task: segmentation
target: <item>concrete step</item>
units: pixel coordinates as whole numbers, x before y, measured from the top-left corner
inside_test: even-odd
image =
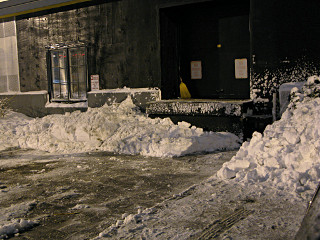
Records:
[[[200,127],[207,131],[211,131],[220,132],[224,131],[231,132],[242,138],[243,138],[245,131],[243,120],[245,114],[252,105],[252,100],[231,100],[211,99],[207,100],[201,99],[190,99],[186,100],[182,99],[175,99],[173,100],[165,100],[149,102],[146,108],[146,112],[149,116],[154,118],[157,117],[163,118],[168,117],[175,123],[185,121],[190,123],[195,126]]]

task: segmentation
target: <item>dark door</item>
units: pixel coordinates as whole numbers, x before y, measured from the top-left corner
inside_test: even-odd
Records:
[[[249,98],[250,87],[249,86],[249,62],[250,50],[249,19],[248,15],[239,16],[225,17],[219,19],[219,39],[218,48],[219,70],[219,97],[224,98],[238,99],[241,98]]]
[[[160,11],[161,37],[161,89],[165,91],[161,91],[163,99],[171,99],[179,97],[179,58],[178,54],[179,44],[179,24],[178,24],[174,14],[170,11]]]
[[[219,67],[217,46],[218,38],[218,17],[205,7],[199,6],[198,8],[186,9],[183,16],[184,21],[181,21],[180,48],[179,50],[181,59],[180,61],[181,65],[181,74],[191,94],[192,98],[218,98],[219,82]]]

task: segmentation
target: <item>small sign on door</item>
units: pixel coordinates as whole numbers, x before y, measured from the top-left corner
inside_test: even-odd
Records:
[[[235,78],[238,79],[244,79],[248,78],[248,72],[247,63],[247,59],[245,58],[241,59],[235,59]]]
[[[98,90],[99,90],[99,75],[91,75],[91,91]]]
[[[202,79],[202,65],[201,61],[191,61],[191,79]]]

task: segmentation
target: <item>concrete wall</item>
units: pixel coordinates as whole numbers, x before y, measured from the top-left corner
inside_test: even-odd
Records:
[[[88,107],[100,107],[106,104],[110,105],[114,103],[120,103],[129,96],[132,98],[133,103],[137,105],[142,111],[146,111],[147,102],[160,100],[161,94],[160,89],[114,89],[112,90],[89,92],[87,102],[70,103],[50,103],[47,91],[39,91],[20,93],[4,93],[0,94],[0,99],[9,98],[9,107],[13,110],[24,114],[31,117],[42,117],[49,114],[63,114],[66,112],[70,112],[78,110],[82,111],[86,111]]]
[[[100,107],[106,104],[110,105],[114,103],[119,103],[126,99],[127,97],[131,97],[134,104],[138,106],[142,111],[146,111],[147,104],[148,102],[157,101],[161,99],[161,93],[159,89],[129,89],[123,88],[125,89],[115,89],[96,91],[88,92],[88,107]]]
[[[41,91],[37,92],[21,93],[16,93],[0,94],[0,99],[4,99],[5,98],[9,99],[9,106],[12,110],[23,113],[24,114],[28,116],[35,117],[41,117],[47,114],[47,109],[46,111],[45,106],[48,100],[48,95],[46,91]]]
[[[63,8],[17,18],[17,24],[21,91],[45,90],[48,88],[46,62],[46,51],[45,46],[58,43],[79,42],[86,42],[89,48],[89,57],[88,62],[89,74],[100,74],[100,89],[106,89],[117,88],[126,86],[134,88],[141,87],[160,87],[160,61],[159,48],[160,48],[157,24],[157,9],[154,1],[132,0],[128,1],[117,1],[73,9]]]

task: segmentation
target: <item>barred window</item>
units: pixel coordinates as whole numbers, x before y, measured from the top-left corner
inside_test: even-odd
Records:
[[[60,48],[49,50],[48,54],[49,54],[48,72],[50,84],[49,83],[51,99],[53,101],[81,101],[86,100],[87,90],[87,79],[88,81],[87,72],[87,52],[86,47],[67,47],[59,49]]]

